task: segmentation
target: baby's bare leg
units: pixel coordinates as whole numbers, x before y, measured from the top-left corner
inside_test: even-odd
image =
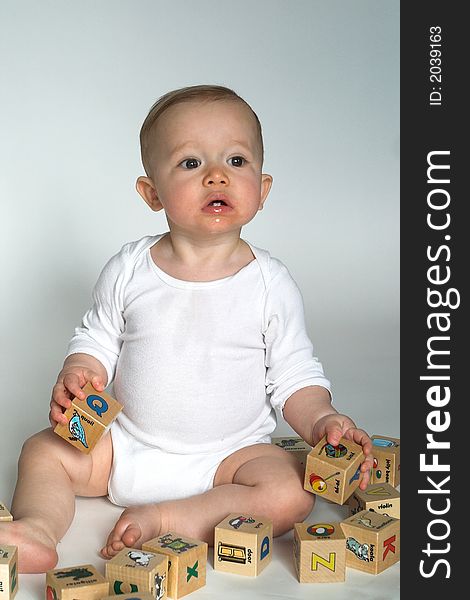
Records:
[[[14,519],[13,523],[1,523],[0,528],[0,539],[2,543],[19,546],[19,571],[25,573],[43,572],[54,567],[57,562],[56,546],[71,524],[75,508],[75,495],[90,496],[101,496],[107,494],[107,483],[112,460],[112,446],[110,436],[105,436],[97,445],[90,455],[85,455],[65,442],[49,428],[33,436],[24,444],[18,464],[18,478],[11,509]]]
[[[225,459],[218,468],[214,482],[215,487],[203,494],[185,499],[129,508],[124,511],[110,535],[102,553],[105,558],[113,557],[123,546],[139,546],[145,541],[169,530],[213,544],[214,527],[231,512],[268,517],[273,520],[274,535],[280,535],[291,529],[294,523],[303,521],[313,508],[314,496],[303,489],[303,470],[299,462],[291,455],[274,445],[260,444],[242,449]]]

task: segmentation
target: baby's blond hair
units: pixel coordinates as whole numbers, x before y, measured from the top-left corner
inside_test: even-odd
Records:
[[[206,101],[228,100],[240,102],[249,108],[254,117],[258,134],[262,161],[264,152],[261,124],[256,114],[248,103],[235,92],[227,87],[216,85],[197,85],[181,88],[171,91],[160,97],[153,105],[144,121],[140,131],[140,140],[142,163],[147,174],[149,177],[151,172],[150,163],[150,151],[152,144],[152,139],[151,132],[159,117],[169,108],[174,105],[195,100]]]

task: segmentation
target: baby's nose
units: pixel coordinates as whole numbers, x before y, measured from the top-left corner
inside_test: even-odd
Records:
[[[219,184],[228,185],[229,181],[227,173],[225,172],[223,168],[217,165],[212,165],[208,170],[204,177],[204,185],[210,185]]]

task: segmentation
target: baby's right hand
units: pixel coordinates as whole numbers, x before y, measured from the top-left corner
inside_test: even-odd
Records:
[[[86,394],[81,390],[89,381],[97,391],[103,391],[105,388],[105,383],[100,375],[90,369],[79,367],[70,367],[66,371],[62,371],[59,375],[57,382],[53,388],[50,405],[49,420],[53,429],[59,423],[64,425],[68,422],[63,412],[71,406],[71,400],[75,397],[82,399],[86,399]]]

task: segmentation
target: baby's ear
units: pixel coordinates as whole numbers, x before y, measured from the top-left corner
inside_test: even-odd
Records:
[[[163,208],[163,206],[159,200],[156,188],[152,180],[149,177],[141,176],[136,180],[136,190],[153,211],[157,212]]]
[[[262,210],[267,197],[271,188],[273,180],[272,176],[268,174],[261,174],[261,183],[260,204],[258,210]]]

